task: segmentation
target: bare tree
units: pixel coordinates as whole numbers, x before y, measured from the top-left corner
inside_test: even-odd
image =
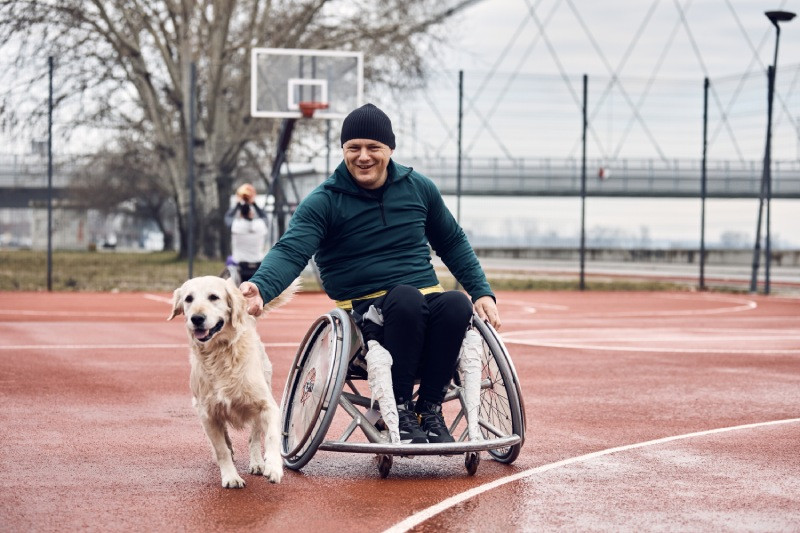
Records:
[[[114,129],[119,139],[131,139],[129,132],[136,131],[140,149],[157,157],[163,185],[177,204],[181,251],[187,250],[189,199],[186,183],[188,153],[189,81],[190,64],[195,63],[198,71],[197,138],[193,140],[198,167],[196,227],[197,249],[206,256],[219,257],[227,248],[223,218],[236,169],[248,158],[242,156],[245,146],[275,137],[276,121],[252,120],[249,114],[250,52],[255,47],[332,49],[364,51],[366,80],[368,84],[389,84],[393,87],[419,85],[424,77],[426,57],[441,43],[441,23],[473,1],[411,0],[261,0],[0,0],[0,46],[16,54],[16,72],[29,72],[32,65],[44,65],[46,56],[56,56],[58,75],[56,102],[70,108],[73,128],[88,132],[95,128]],[[0,95],[0,117],[5,122],[20,120],[16,108],[6,95]]]

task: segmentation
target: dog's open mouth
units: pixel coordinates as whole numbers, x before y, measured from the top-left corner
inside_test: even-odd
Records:
[[[196,328],[194,331],[194,335],[197,340],[201,342],[205,342],[209,340],[217,333],[221,330],[224,324],[224,320],[220,320],[213,328],[209,329],[204,329]]]

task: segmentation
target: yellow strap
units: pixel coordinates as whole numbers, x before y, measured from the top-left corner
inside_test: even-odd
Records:
[[[367,295],[347,300],[339,300],[335,302],[338,308],[349,311],[353,309],[353,302],[369,299],[374,299],[387,294],[388,290],[381,290]],[[436,285],[419,289],[420,293],[424,295],[426,294],[438,292],[444,292],[444,288],[439,284]]]

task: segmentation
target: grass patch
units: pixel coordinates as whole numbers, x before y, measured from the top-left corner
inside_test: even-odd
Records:
[[[52,287],[54,291],[170,291],[184,282],[188,275],[188,262],[181,259],[173,252],[131,253],[121,252],[55,251],[52,255]],[[45,252],[24,250],[14,251],[0,251],[0,291],[28,291],[47,290],[47,256]],[[193,275],[218,275],[225,266],[221,261],[194,260]]]
[[[605,281],[585,280],[585,290],[590,291],[665,291],[688,290],[689,286],[682,284],[645,280],[621,280]],[[496,290],[554,291],[571,290],[580,290],[580,284],[578,280],[539,279],[535,278],[526,279],[522,278],[493,280],[490,276],[490,285]]]
[[[183,283],[188,277],[188,263],[173,252],[156,252],[142,253],[107,251],[54,251],[53,255],[52,284],[54,291],[170,291]],[[40,291],[47,289],[47,272],[46,253],[42,251],[18,250],[0,250],[0,291]],[[490,269],[487,274],[493,290],[558,291],[579,290],[579,280],[552,276],[530,276],[520,273],[510,276],[506,273],[494,274]],[[588,279],[585,286],[587,291],[685,291],[695,289],[691,284],[641,279]],[[223,261],[198,260],[193,263],[193,275],[219,275],[224,267]],[[317,291],[321,289],[316,279],[306,272],[303,279],[303,291]],[[436,269],[444,288],[455,287],[455,281],[446,269]],[[742,292],[718,287],[711,290],[730,292]]]
[[[580,284],[577,276],[573,279],[563,279],[563,277],[548,276],[540,277],[521,275],[509,276],[505,273],[494,277],[492,271],[490,269],[485,273],[493,291],[575,291],[580,290]],[[615,279],[613,280],[585,280],[585,290],[590,291],[684,291],[691,290],[690,285],[652,280],[641,280],[633,279],[627,280]],[[455,286],[454,278],[447,273],[436,271],[444,287],[448,289]]]

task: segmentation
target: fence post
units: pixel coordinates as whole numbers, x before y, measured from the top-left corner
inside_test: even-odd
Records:
[[[582,157],[581,180],[581,227],[580,250],[580,290],[585,290],[585,211],[586,189],[586,163],[587,115],[587,94],[588,78],[585,73],[583,76],[583,98],[582,121]]]
[[[189,67],[189,100],[187,142],[187,177],[190,196],[190,206],[188,219],[188,277],[190,280],[193,276],[194,242],[195,237],[194,233],[196,201],[195,184],[194,153],[194,147],[196,123],[195,109],[196,87],[196,65],[193,61]]]
[[[461,206],[462,178],[462,134],[463,112],[463,70],[459,70],[458,101],[458,117],[457,150],[457,160],[456,199],[457,203],[456,218],[457,223],[460,224]],[[458,290],[460,286],[460,282],[456,279],[454,290]]]
[[[52,134],[53,112],[53,80],[54,60],[53,56],[48,56],[49,79],[48,112],[48,149],[47,177],[48,181],[47,200],[47,290],[52,292],[52,233],[53,173],[52,150]]]
[[[463,113],[463,70],[459,70],[458,103],[458,128],[457,151],[457,207],[456,220],[460,225],[462,181],[462,135]]]
[[[707,188],[707,140],[708,106],[709,78],[705,76],[704,83],[703,124],[702,164],[701,171],[701,227],[700,250],[700,259],[699,290],[705,290],[705,279],[704,275],[705,267],[705,215]]]

